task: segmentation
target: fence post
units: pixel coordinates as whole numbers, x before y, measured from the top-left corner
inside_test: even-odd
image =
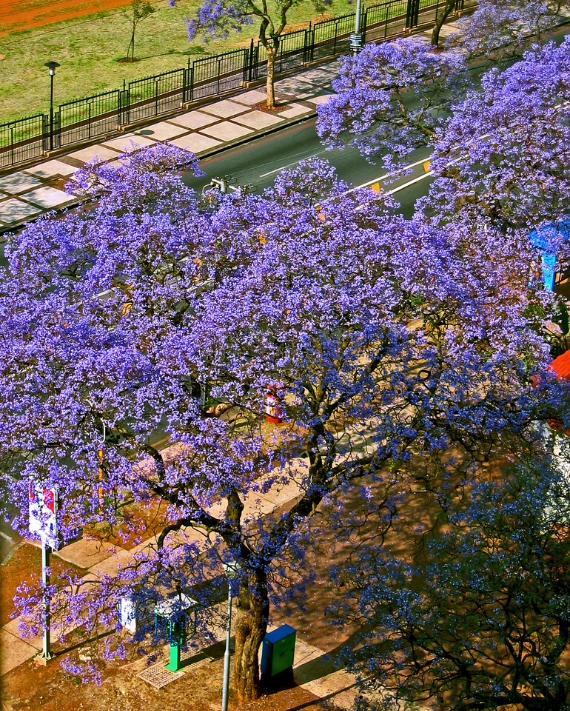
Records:
[[[366,34],[368,19],[368,8],[365,8],[362,19],[361,30],[362,43],[363,47],[366,41]]]
[[[406,29],[411,29],[418,26],[419,20],[420,0],[408,0],[407,4],[406,13],[406,23],[405,25]]]
[[[54,118],[54,148],[61,148],[61,109],[59,108],[55,113]]]
[[[15,162],[15,151],[14,128],[13,123],[10,127],[10,161],[13,166]],[[42,120],[42,154],[45,150],[45,114]]]
[[[126,83],[124,79],[123,84],[123,88],[120,93],[119,107],[120,117],[120,124],[123,125],[130,123],[130,90],[126,88]]]
[[[255,79],[259,79],[259,73],[260,51],[260,45],[258,41],[254,48],[253,75]]]
[[[333,52],[333,56],[336,56],[337,37],[338,31],[338,23],[335,22],[335,31],[334,35]]]
[[[407,0],[405,28],[408,29],[412,28],[414,26],[413,24],[415,5],[415,0]]]
[[[248,62],[248,77],[250,82],[253,81],[254,75],[254,57],[255,55],[254,40],[255,39],[251,38],[249,51]]]
[[[193,78],[193,64],[191,64],[191,60],[188,60],[188,65],[184,71],[183,80],[183,103],[186,103],[192,100]]]
[[[51,127],[50,124],[50,120],[48,116],[44,114],[42,118],[42,149],[45,154],[49,149],[49,143],[50,131]]]

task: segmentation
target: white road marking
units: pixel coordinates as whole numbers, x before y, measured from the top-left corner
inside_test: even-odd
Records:
[[[385,193],[386,195],[390,195],[400,191],[433,175],[432,171],[430,171],[425,173],[420,176],[413,179]]]
[[[393,177],[406,170],[412,168],[416,167],[421,164],[431,161],[431,156],[427,156],[411,164],[404,166],[400,169],[391,172],[375,178],[368,181],[355,187],[346,192],[349,193],[365,187],[371,186],[372,185],[387,178]],[[430,173],[426,174],[431,174],[431,170]]]

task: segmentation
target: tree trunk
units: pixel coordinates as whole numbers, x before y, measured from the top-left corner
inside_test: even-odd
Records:
[[[266,576],[264,572],[256,571],[248,582],[242,583],[239,600],[235,631],[234,683],[239,708],[244,707],[249,701],[259,698],[261,691],[261,687],[258,658],[258,653],[267,629],[269,603]]]
[[[134,61],[135,45],[135,37],[136,27],[134,23],[133,22],[132,28],[131,37],[129,45],[127,52],[127,61],[129,58],[129,56],[131,56],[131,60]]]
[[[432,33],[431,40],[431,45],[435,47],[439,45],[440,32],[443,25],[449,16],[455,8],[455,0],[447,0],[446,4],[442,10],[441,14],[438,14]]]
[[[274,85],[275,81],[275,60],[277,51],[275,47],[269,47],[266,48],[267,54],[267,79],[266,83],[267,103],[267,108],[272,110],[275,106],[275,89]]]

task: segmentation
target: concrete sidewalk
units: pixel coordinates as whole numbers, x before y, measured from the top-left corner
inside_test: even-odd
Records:
[[[271,114],[255,107],[265,101],[265,91],[255,89],[149,125],[118,137],[81,148],[0,177],[0,233],[15,228],[52,210],[59,210],[77,202],[76,197],[65,190],[65,184],[72,175],[89,161],[96,159],[113,165],[124,152],[159,144],[171,145],[191,151],[201,157],[286,126],[315,114],[316,106],[327,101],[332,92],[330,85],[338,70],[338,61],[275,82],[279,109]]]
[[[295,683],[320,698],[326,699],[341,709],[353,709],[357,693],[356,678],[338,666],[330,656],[317,647],[303,640],[300,629],[296,647],[294,671]],[[86,538],[69,545],[53,555],[89,571],[83,580],[97,580],[106,575],[114,576],[120,568],[132,561],[137,552],[156,545],[156,537],[153,536],[130,550]],[[251,492],[244,500],[244,526],[258,517],[292,505],[301,492],[298,482],[307,468],[303,459],[294,459],[291,464],[293,474],[286,483],[278,481],[265,493]],[[0,675],[4,675],[36,656],[43,646],[41,637],[25,638],[18,629],[20,619],[16,618],[0,628]],[[189,529],[170,535],[170,544],[199,543],[205,539],[200,531]],[[165,683],[175,682],[182,673],[170,673],[162,669],[166,661],[167,647],[163,647],[161,660],[150,668],[146,667],[143,659],[135,664],[141,672],[141,680],[145,678],[144,669],[160,668],[162,676],[172,676]],[[225,505],[221,500],[208,510],[214,515],[222,515]],[[222,641],[225,636],[225,629],[211,629],[216,639]],[[211,642],[202,649],[194,650],[192,654],[206,653]],[[164,450],[168,459],[168,450],[177,450],[175,445]],[[57,642],[58,634],[52,634],[52,641]],[[183,671],[191,671],[191,664]],[[258,483],[263,488],[263,477]]]
[[[88,538],[83,538],[53,554],[63,560],[87,571],[83,580],[96,580],[108,576],[114,577],[118,571],[133,562],[137,553],[152,548],[156,549],[157,537],[153,536],[130,549]],[[293,503],[300,493],[300,488],[295,480],[300,479],[307,466],[302,459],[292,461],[289,468],[298,472],[299,476],[292,477],[285,483],[277,482],[266,492],[262,494],[252,491],[243,499],[244,505],[243,519],[244,525],[279,508]],[[0,675],[5,674],[24,662],[36,656],[42,647],[42,637],[28,638],[19,631],[20,620],[18,616],[0,628]],[[184,543],[194,543],[200,545],[205,539],[205,533],[194,529],[187,529],[171,534],[165,544],[177,545]],[[214,516],[222,516],[225,509],[225,502],[221,501],[207,510]],[[169,450],[178,451],[177,444],[164,450],[164,454],[169,458]],[[269,474],[258,481],[259,487],[263,487],[263,479],[273,475]],[[52,641],[57,641],[57,634],[52,634]]]

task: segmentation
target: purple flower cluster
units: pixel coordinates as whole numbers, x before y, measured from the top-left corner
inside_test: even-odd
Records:
[[[10,492],[2,513],[25,533],[30,482],[59,488],[63,532],[83,526],[102,532],[128,527],[127,507],[163,502],[165,526],[153,545],[137,553],[121,570],[95,584],[69,579],[64,591],[52,590],[54,623],[63,633],[80,625],[87,634],[117,626],[117,609],[126,596],[143,615],[134,642],[152,642],[152,607],[164,597],[189,589],[207,608],[211,591],[199,585],[220,575],[220,558],[236,558],[241,566],[237,585],[265,610],[256,624],[266,625],[269,600],[279,598],[285,552],[301,563],[310,532],[303,522],[336,492],[347,492],[363,478],[373,482],[387,463],[405,461],[412,452],[440,452],[454,442],[476,449],[482,438],[521,428],[540,403],[530,378],[549,364],[542,323],[550,311],[549,297],[528,275],[534,254],[524,239],[509,238],[490,223],[477,232],[467,221],[438,225],[396,216],[391,203],[368,191],[349,192],[327,163],[314,159],[282,173],[267,192],[201,197],[183,185],[179,171],[186,165],[197,171],[196,157],[173,148],[157,147],[124,156],[122,167],[90,166],[75,176],[75,190],[98,199],[86,209],[41,220],[9,239],[6,249],[7,267],[0,274],[0,461],[5,490]],[[275,518],[258,515],[242,527],[244,499],[295,480],[301,494],[290,510]],[[268,392],[277,385],[289,438],[286,449],[265,436],[261,427]],[[42,593],[20,591],[20,609],[38,625],[41,620]],[[180,446],[175,456],[160,452],[153,443],[166,435]],[[206,533],[202,546],[182,534],[192,527]],[[338,522],[349,522],[338,496]],[[111,646],[106,655],[121,658],[124,651]],[[339,422],[348,436],[339,436]]]
[[[437,129],[445,123],[445,115],[440,106],[464,91],[466,65],[461,55],[455,52],[437,53],[423,40],[398,40],[394,42],[377,45],[369,44],[357,55],[343,59],[339,77],[332,83],[336,94],[327,104],[318,107],[317,132],[329,147],[341,147],[346,140],[352,141],[369,160],[381,156],[390,168],[395,158],[400,161],[419,146],[431,143]]]

